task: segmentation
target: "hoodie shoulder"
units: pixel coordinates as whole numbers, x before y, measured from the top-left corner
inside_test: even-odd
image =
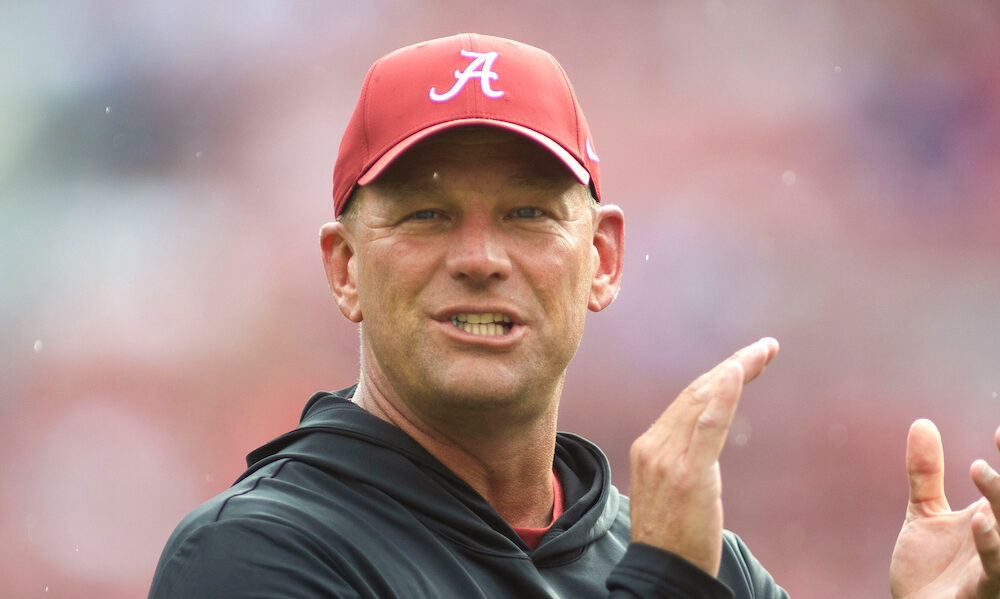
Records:
[[[390,449],[422,462],[437,462],[421,446],[395,426],[367,412],[352,401],[355,385],[335,392],[318,392],[311,397],[304,408],[297,427],[250,452],[246,457],[248,469],[238,480],[245,478],[262,466],[285,457],[297,457],[306,461],[326,461],[337,456],[330,445],[336,437]]]
[[[149,595],[149,599],[207,599],[221,597],[311,597],[310,590],[322,589],[337,597],[357,597],[356,593],[335,568],[336,560],[324,559],[323,552],[308,549],[317,547],[314,540],[299,528],[290,526],[276,519],[236,517],[213,522],[201,522],[167,546],[157,568]]]

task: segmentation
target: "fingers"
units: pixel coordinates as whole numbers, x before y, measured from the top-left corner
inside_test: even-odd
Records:
[[[1000,513],[1000,475],[983,460],[979,459],[974,461],[970,469],[970,474],[976,486],[989,503],[995,517]]]
[[[772,338],[766,338],[741,349],[690,384],[652,426],[648,434],[662,441],[669,439],[676,442],[681,451],[699,450],[705,451],[704,460],[715,461],[722,449],[744,385],[758,376],[778,352],[778,342]]]
[[[971,465],[970,474],[974,483],[990,506],[992,513],[992,518],[988,513],[978,512],[972,516],[971,523],[975,545],[983,567],[983,574],[979,581],[977,592],[978,597],[996,597],[1000,592],[1000,534],[997,529],[997,516],[1000,512],[1000,475],[984,460],[978,459]],[[1000,429],[995,435],[1000,447]]]
[[[977,513],[972,516],[971,525],[975,545],[983,567],[983,575],[978,582],[977,597],[995,597],[1000,590],[1000,539],[995,522],[984,513]]]
[[[778,343],[774,338],[766,337],[740,350],[713,370],[714,374],[709,381],[708,400],[703,410],[697,417],[690,439],[691,452],[705,463],[715,462],[722,451],[744,386],[759,376],[778,353]]]
[[[704,409],[697,417],[690,439],[690,455],[696,463],[709,464],[717,460],[723,449],[739,400],[744,382],[744,372],[741,361],[730,359],[712,380],[711,397]]]
[[[731,362],[739,362],[744,372],[743,384],[749,383],[760,375],[777,354],[779,349],[778,343],[774,338],[766,337],[739,350],[722,362],[715,366],[712,370],[698,378],[687,390],[709,384],[714,377],[720,376],[721,372]]]
[[[766,337],[736,353],[730,358],[739,360],[744,371],[743,385],[755,380],[764,371],[766,367],[776,356],[779,350],[779,344],[774,338]],[[744,353],[746,349],[754,349],[748,353]]]

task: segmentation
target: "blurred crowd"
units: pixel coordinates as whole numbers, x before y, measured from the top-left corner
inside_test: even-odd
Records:
[[[292,427],[311,391],[346,387],[357,378],[357,333],[330,301],[321,267],[317,230],[332,217],[331,172],[341,135],[370,62],[396,47],[465,30],[511,37],[552,51],[570,74],[595,136],[605,199],[625,209],[628,251],[623,291],[611,309],[591,317],[564,393],[560,426],[595,440],[609,454],[617,486],[628,490],[628,446],[690,380],[739,347],[767,334],[780,339],[783,354],[747,391],[722,461],[727,528],[736,530],[793,596],[826,599],[884,594],[889,556],[906,505],[903,441],[910,421],[925,416],[936,420],[944,436],[951,504],[961,506],[975,497],[967,466],[977,456],[1000,462],[991,438],[1000,414],[1000,6],[986,0],[943,4],[929,0],[602,2],[583,0],[487,2],[355,0],[222,2],[93,0],[88,2],[8,2],[0,6],[0,472],[0,597],[143,597],[164,540],[181,517],[241,473],[244,453]]]

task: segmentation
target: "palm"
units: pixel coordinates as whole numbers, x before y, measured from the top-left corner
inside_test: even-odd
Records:
[[[989,509],[984,499],[960,512],[952,512],[946,507],[933,513],[916,513],[921,507],[912,506],[896,542],[890,567],[890,582],[893,597],[911,599],[970,598],[975,597],[976,587],[983,569],[980,558],[970,533],[972,514],[984,508]]]

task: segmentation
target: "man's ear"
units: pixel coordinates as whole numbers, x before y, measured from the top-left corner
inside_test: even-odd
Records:
[[[353,237],[342,222],[331,222],[322,226],[320,233],[320,241],[324,266],[331,291],[335,300],[344,316],[354,322],[362,322],[362,314],[358,295],[356,266]]]
[[[592,285],[588,308],[595,312],[601,311],[612,303],[619,291],[624,262],[624,214],[617,205],[598,205],[595,220],[593,244],[597,264]]]

